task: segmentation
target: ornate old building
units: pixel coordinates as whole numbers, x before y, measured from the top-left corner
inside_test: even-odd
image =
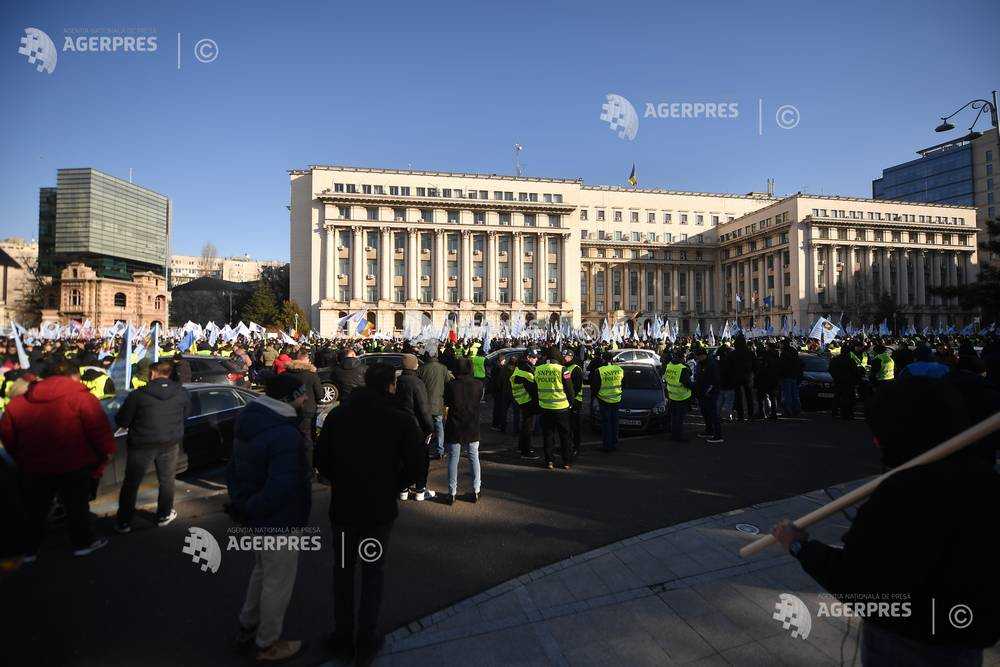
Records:
[[[45,297],[47,307],[42,310],[42,322],[57,321],[65,325],[72,320],[82,323],[90,320],[94,327],[110,326],[120,321],[140,326],[157,323],[165,327],[168,321],[169,295],[164,277],[151,272],[136,272],[131,280],[100,277],[93,269],[82,263],[76,262],[67,265],[62,271],[59,279],[53,283]]]
[[[727,318],[780,328],[782,322],[806,325],[819,314],[847,313],[873,318],[888,293],[900,315],[917,326],[941,322],[965,324],[973,315],[931,293],[933,284],[957,284],[974,279],[977,265],[975,211],[970,207],[796,195],[779,199],[760,193],[734,195],[585,185],[580,180],[330,166],[291,171],[291,296],[305,308],[322,335],[332,335],[339,317],[362,310],[380,331],[402,331],[408,315],[423,315],[435,324],[505,320],[517,311],[538,319],[600,320],[610,315],[635,317],[641,322],[656,315],[667,316],[685,332],[719,325]]]

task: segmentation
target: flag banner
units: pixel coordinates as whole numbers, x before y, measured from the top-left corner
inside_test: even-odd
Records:
[[[16,349],[18,357],[18,363],[21,369],[28,369],[30,366],[30,361],[24,349],[21,336],[24,329],[17,324],[16,322],[12,321],[12,326]]]
[[[109,369],[109,375],[115,385],[116,393],[126,392],[131,389],[133,338],[132,340],[133,331],[130,325],[126,327],[118,354],[115,360]]]
[[[810,332],[809,337],[817,339],[823,347],[834,340],[840,331],[839,327],[835,326],[830,320],[824,317],[819,317]]]

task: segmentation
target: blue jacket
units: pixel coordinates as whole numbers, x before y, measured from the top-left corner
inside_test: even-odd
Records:
[[[233,512],[240,522],[250,527],[272,527],[287,528],[305,526],[311,510],[311,491],[309,471],[303,439],[297,427],[298,418],[294,407],[266,396],[260,396],[252,401],[238,418],[234,428],[233,452],[227,470],[227,483]]]

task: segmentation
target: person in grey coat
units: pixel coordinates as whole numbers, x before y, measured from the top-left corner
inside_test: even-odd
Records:
[[[430,413],[433,424],[434,434],[433,444],[435,448],[430,457],[435,460],[443,458],[445,441],[444,434],[444,389],[446,384],[453,379],[453,375],[444,364],[439,361],[437,345],[433,343],[427,349],[428,360],[417,372],[418,377],[422,380],[426,388]]]
[[[412,488],[400,492],[400,499],[405,500],[411,496],[418,501],[435,497],[435,492],[427,488],[427,480],[430,456],[429,447],[434,428],[431,415],[426,387],[417,375],[418,359],[412,354],[403,354],[403,369],[396,382],[396,402],[401,409],[413,416],[424,439],[425,445],[424,465]]]

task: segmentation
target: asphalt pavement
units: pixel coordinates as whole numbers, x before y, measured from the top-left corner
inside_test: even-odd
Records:
[[[822,413],[782,421],[726,425],[726,444],[713,446],[694,436],[688,443],[672,443],[662,433],[626,438],[616,454],[596,452],[598,434],[584,427],[584,453],[574,469],[549,471],[536,462],[521,462],[514,449],[514,436],[483,430],[483,496],[477,505],[460,500],[451,508],[436,500],[403,503],[387,551],[387,582],[381,622],[386,633],[522,574],[578,554],[652,530],[762,502],[786,498],[881,472],[878,454],[863,423],[834,420]],[[220,470],[185,477],[201,493],[179,494],[179,520],[164,529],[137,517],[132,535],[114,535],[110,517],[98,520],[98,530],[112,537],[109,547],[81,560],[70,556],[64,529],[55,525],[37,562],[0,582],[2,653],[14,664],[51,665],[243,665],[250,661],[233,653],[229,644],[252,564],[250,553],[225,550],[225,534],[231,523],[221,508],[227,496],[218,487]],[[330,624],[333,544],[326,516],[329,490],[316,484],[311,524],[322,528],[323,550],[302,555],[295,592],[286,618],[285,637],[307,639],[313,645],[300,664],[316,664],[327,658],[320,641]],[[190,526],[208,529],[224,547],[219,572],[203,571],[181,552]],[[446,487],[446,470],[442,461],[432,463],[430,486],[441,493]],[[467,466],[462,462],[459,494],[468,492]]]

